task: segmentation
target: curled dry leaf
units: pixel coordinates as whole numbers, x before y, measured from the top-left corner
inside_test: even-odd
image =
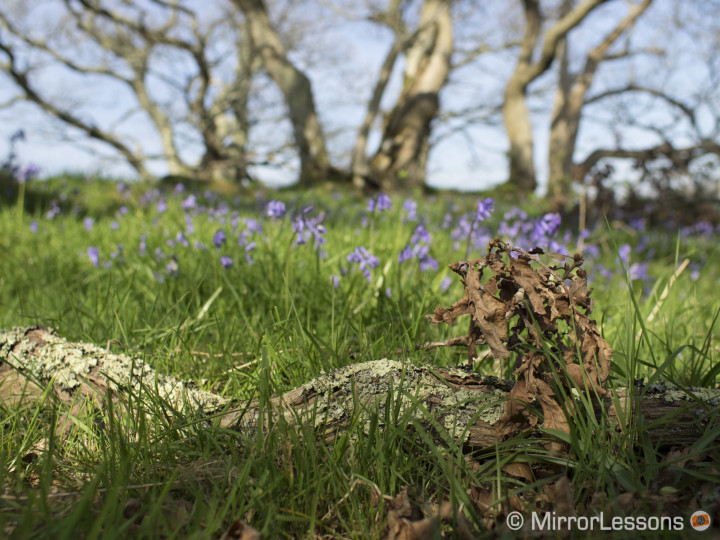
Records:
[[[591,389],[599,395],[606,395],[603,386],[609,375],[612,349],[602,337],[595,322],[590,317],[593,307],[591,292],[587,287],[587,274],[581,267],[584,261],[582,255],[566,256],[556,253],[547,253],[556,263],[544,263],[540,256],[546,254],[539,248],[527,251],[510,246],[496,238],[488,244],[488,255],[474,260],[456,262],[448,267],[460,276],[464,287],[464,296],[447,309],[438,304],[433,314],[427,316],[432,324],[454,324],[457,318],[467,314],[471,316],[468,333],[464,338],[470,362],[475,360],[477,345],[487,345],[495,359],[502,360],[516,356],[515,371],[517,381],[506,407],[503,425],[505,434],[536,426],[539,420],[527,405],[536,400],[543,409],[543,427],[570,432],[563,407],[572,411],[572,403],[560,401],[559,385],[568,390],[572,386],[582,389]]]

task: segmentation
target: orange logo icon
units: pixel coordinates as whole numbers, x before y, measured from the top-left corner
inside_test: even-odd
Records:
[[[692,528],[698,531],[703,531],[709,528],[710,524],[710,517],[708,513],[703,511],[697,511],[693,513],[690,520]]]

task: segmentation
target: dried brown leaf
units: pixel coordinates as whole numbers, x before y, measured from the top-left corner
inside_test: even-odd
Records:
[[[236,519],[230,526],[221,536],[221,540],[260,540],[261,536],[259,532],[239,519]]]

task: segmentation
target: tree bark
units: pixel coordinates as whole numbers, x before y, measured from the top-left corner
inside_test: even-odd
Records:
[[[528,194],[535,190],[537,182],[534,164],[533,139],[532,130],[526,96],[528,86],[549,69],[555,57],[559,43],[572,29],[582,22],[589,13],[607,0],[585,0],[566,13],[544,32],[542,32],[543,17],[541,13],[539,0],[524,0],[525,30],[516,67],[507,84],[504,95],[503,118],[509,142],[510,183],[514,185],[521,194]],[[542,35],[543,41],[538,60],[533,61],[533,56]]]
[[[377,407],[381,418],[390,392],[402,415],[407,414],[434,436],[438,444],[447,445],[448,437],[468,451],[493,446],[502,441],[498,423],[504,411],[505,402],[514,382],[477,374],[465,368],[430,368],[384,359],[344,367],[315,379],[270,401],[274,414],[283,416],[289,424],[312,423],[327,443],[332,443],[351,423],[357,412]],[[73,409],[57,428],[64,431],[71,424],[73,411],[80,411],[87,400],[99,403],[112,397],[121,409],[129,392],[137,396],[149,391],[157,391],[166,403],[181,412],[199,412],[220,417],[222,426],[245,431],[258,430],[260,419],[267,418],[256,404],[243,404],[197,388],[195,384],[157,373],[144,360],[122,354],[110,353],[108,349],[90,344],[68,342],[51,329],[36,326],[0,331],[0,400],[10,406],[42,400],[46,385],[52,382],[55,396]],[[609,421],[617,431],[628,430],[641,415],[651,439],[656,446],[690,445],[705,434],[705,428],[720,412],[718,389],[690,388],[687,392],[661,381],[645,387],[638,398],[638,388],[613,390],[603,403]]]
[[[307,76],[290,61],[275,29],[270,21],[266,7],[262,0],[234,0],[236,5],[242,10],[248,22],[254,47],[258,51],[266,71],[282,93],[287,106],[293,130],[294,138],[299,153],[301,168],[299,181],[303,185],[311,185],[323,180],[331,169],[323,133],[316,111],[311,83]]]
[[[440,106],[439,95],[447,80],[451,67],[451,59],[454,43],[450,0],[425,0],[421,10],[417,34],[406,54],[406,65],[403,88],[396,104],[384,125],[381,145],[370,162],[371,175],[384,191],[405,190],[423,186],[426,178],[426,167],[430,146],[431,123],[437,115]]]

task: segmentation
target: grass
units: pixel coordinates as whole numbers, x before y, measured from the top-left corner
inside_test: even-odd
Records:
[[[554,492],[560,478],[570,478],[569,498],[579,516],[598,511],[651,515],[662,512],[687,520],[694,509],[717,510],[718,463],[717,424],[707,424],[707,435],[688,449],[654,447],[641,417],[622,433],[594,414],[591,397],[580,393],[570,434],[547,432],[508,441],[468,457],[447,433],[444,446],[435,445],[430,415],[418,423],[400,402],[413,399],[412,389],[393,389],[382,409],[358,410],[344,438],[329,446],[308,425],[292,426],[273,416],[267,400],[326,372],[352,363],[385,357],[406,358],[418,365],[445,366],[464,363],[463,354],[447,349],[415,350],[415,345],[460,334],[460,328],[431,327],[424,318],[439,303],[448,306],[463,294],[457,279],[445,291],[448,264],[465,258],[468,244],[476,257],[483,254],[472,237],[450,238],[463,212],[473,213],[477,199],[441,197],[418,201],[417,214],[432,235],[429,254],[439,262],[438,269],[422,271],[416,258],[401,264],[397,256],[412,239],[417,222],[408,220],[399,198],[389,212],[366,213],[367,202],[345,193],[301,192],[247,194],[234,201],[197,196],[201,208],[189,209],[194,230],[190,233],[182,205],[189,193],[148,193],[137,185],[120,192],[113,183],[58,177],[24,194],[24,207],[14,202],[0,209],[0,328],[34,324],[50,325],[69,340],[105,344],[112,339],[122,344],[111,349],[139,355],[158,371],[193,380],[204,389],[264,407],[268,428],[251,434],[228,430],[198,414],[174,411],[149,387],[140,395],[128,394],[125,408],[109,399],[75,412],[76,422],[62,434],[57,428],[67,411],[43,382],[44,393],[21,404],[0,403],[0,525],[13,538],[157,538],[216,538],[239,522],[249,523],[267,538],[302,537],[378,538],[403,489],[418,506],[450,502],[456,513],[442,525],[444,535],[458,534],[457,510],[462,507],[475,536],[511,535],[501,524],[509,510],[553,509],[561,496]],[[717,321],[718,247],[714,237],[668,235],[664,229],[641,232],[622,223],[600,224],[585,242],[599,248],[588,261],[596,306],[594,316],[615,351],[611,385],[619,388],[638,378],[670,380],[682,386],[717,387],[720,371],[714,335]],[[307,216],[323,215],[327,241],[318,252],[312,241],[296,246],[292,220],[309,204],[316,206]],[[649,262],[650,280],[629,280],[617,261],[619,245],[633,245],[632,260]],[[368,279],[346,257],[361,244],[380,260]],[[287,202],[289,215],[274,220],[264,214],[265,204],[272,196]],[[562,460],[547,449],[549,441],[566,442],[569,452]],[[677,271],[685,257],[699,264],[697,276]],[[498,208],[485,226],[496,232],[506,208]],[[212,241],[217,229],[225,230],[227,241],[217,250]],[[512,464],[527,464],[532,475],[510,474]],[[90,245],[99,248],[97,268],[86,253]],[[62,211],[51,219],[45,217],[54,199]],[[258,233],[244,218],[258,219],[264,229]],[[510,363],[492,374],[511,377]],[[234,260],[230,268],[223,267],[221,254]],[[602,266],[611,270],[606,276],[592,270]],[[453,225],[441,228],[448,213]],[[477,368],[492,373],[492,364]],[[162,198],[168,209],[157,211]]]

